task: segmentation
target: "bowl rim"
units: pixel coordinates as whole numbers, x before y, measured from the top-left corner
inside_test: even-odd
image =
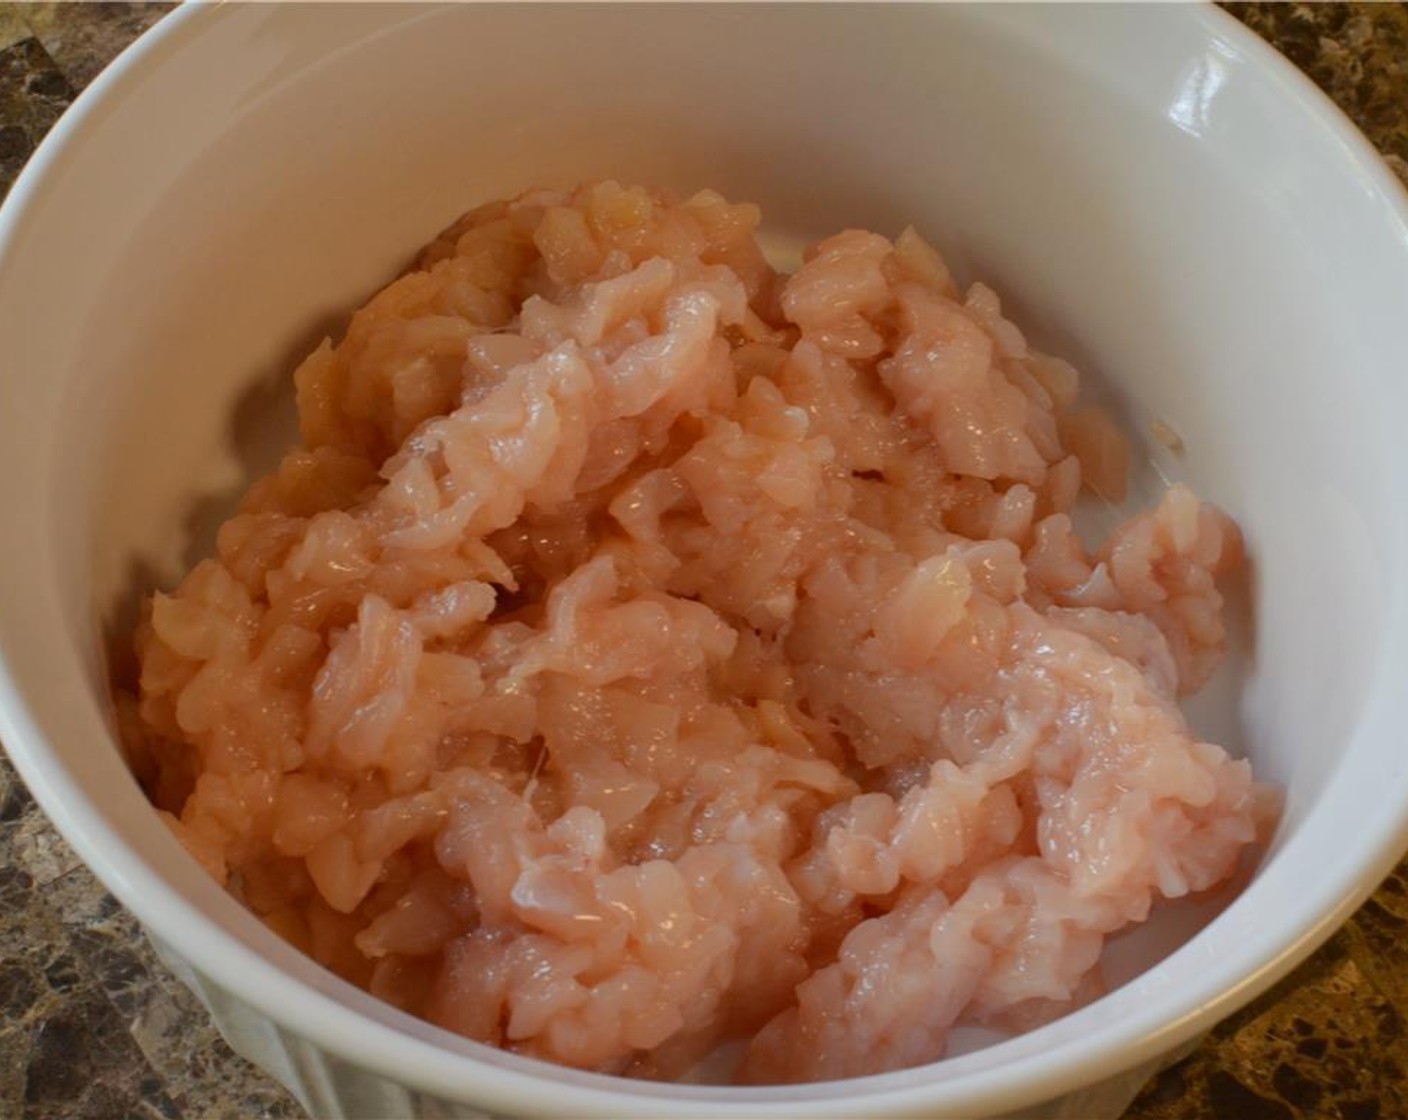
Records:
[[[37,802],[97,877],[142,923],[202,973],[270,1019],[334,1055],[420,1091],[486,1107],[564,1115],[636,1115],[654,1106],[682,1115],[718,1115],[722,1108],[754,1115],[854,1115],[857,1106],[890,1113],[941,1107],[955,1114],[1022,1107],[1075,1090],[1161,1056],[1259,995],[1308,956],[1371,894],[1408,845],[1408,799],[1376,834],[1362,838],[1354,880],[1329,888],[1270,940],[1271,956],[1230,985],[1216,968],[1177,1003],[1144,1012],[1112,1039],[1109,1027],[1052,1047],[1017,1085],[1004,1064],[946,1077],[939,1062],[901,1075],[887,1074],[804,1086],[760,1088],[658,1085],[570,1070],[525,1058],[494,1063],[450,1048],[465,1041],[443,1030],[444,1043],[411,1036],[292,976],[245,945],[196,906],[138,856],[54,759],[49,742],[31,715],[6,662],[16,654],[0,645],[0,740]],[[225,5],[196,0],[166,15],[121,54],[77,97],[31,156],[0,210],[0,266],[46,185],[61,172],[64,154],[102,123],[99,108],[148,75],[161,61],[223,17]],[[1301,115],[1339,141],[1348,163],[1396,220],[1408,253],[1408,192],[1378,152],[1343,112],[1290,61],[1231,15],[1208,4],[1182,9],[1200,24],[1205,38],[1230,44]],[[1408,660],[1408,640],[1390,633],[1396,649]],[[1408,697],[1392,698],[1408,718]],[[1381,697],[1388,686],[1380,679],[1370,696]]]

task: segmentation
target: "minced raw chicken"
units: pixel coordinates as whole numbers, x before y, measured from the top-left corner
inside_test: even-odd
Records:
[[[1175,701],[1206,682],[1225,646],[1220,576],[1240,561],[1233,521],[1179,485],[1090,551],[1069,516],[1082,485],[1115,502],[1123,498],[1129,448],[1104,413],[1078,404],[1076,371],[1031,349],[985,285],[959,289],[939,255],[911,229],[894,240],[852,229],[814,245],[794,275],[775,273],[755,241],[760,211],[704,191],[687,200],[608,182],[483,206],[459,221],[296,371],[303,444],[251,489],[206,559],[171,594],[155,594],[136,638],[141,684],[118,701],[134,768],[184,845],[273,929],[347,980],[469,1038],[571,1066],[644,1077],[678,1078],[728,1042],[746,1042],[737,1081],[778,1082],[847,1077],[937,1060],[958,1023],[1021,1030],[1096,994],[1103,941],[1170,900],[1225,880],[1273,809],[1247,766],[1191,732]]]

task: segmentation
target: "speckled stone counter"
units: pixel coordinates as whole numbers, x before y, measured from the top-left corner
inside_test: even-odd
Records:
[[[0,1118],[141,1118],[263,1120],[303,1115],[287,1093],[228,1050],[195,1000],[157,962],[135,924],[68,851],[0,755]],[[1284,983],[1218,1028],[1196,1052],[1152,1081],[1129,1111],[1126,1120],[1399,1120],[1408,1114],[1408,871],[1407,862],[1324,948]],[[1403,5],[1228,4],[1228,9],[1285,53],[1349,112],[1408,183],[1408,8]],[[119,50],[169,10],[166,4],[0,4],[0,191],[6,190],[34,148],[76,94]]]

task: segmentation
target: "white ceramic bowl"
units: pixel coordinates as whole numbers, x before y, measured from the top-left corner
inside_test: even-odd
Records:
[[[1194,7],[393,7],[269,5],[184,10],[165,21],[78,100],[26,171],[0,217],[0,734],[43,808],[203,995],[234,1042],[296,1088],[318,1115],[777,1115],[984,1115],[1046,1103],[1042,1115],[1118,1110],[1153,1062],[1268,986],[1322,940],[1371,889],[1402,847],[1408,816],[1408,447],[1401,435],[1408,404],[1408,205],[1364,140],[1287,64],[1216,10]],[[1187,451],[1155,466],[1187,478],[1242,519],[1254,555],[1255,646],[1196,716],[1288,791],[1282,828],[1244,894],[1188,941],[1218,907],[1182,908],[1114,948],[1111,969],[1124,985],[1092,1005],[1028,1035],[909,1072],[811,1087],[743,1090],[631,1083],[557,1069],[471,1044],[409,1018],[324,973],[264,929],[188,860],[152,814],[113,746],[100,644],[120,589],[149,574],[170,577],[190,550],[190,513],[217,510],[289,435],[260,415],[287,416],[269,389],[330,320],[389,279],[415,248],[468,206],[529,186],[607,175],[686,188],[705,184],[762,204],[780,239],[860,224],[894,233],[907,220],[929,231],[964,273],[992,280],[1038,337],[1106,381],[1135,426],[1157,415],[1180,431]]]

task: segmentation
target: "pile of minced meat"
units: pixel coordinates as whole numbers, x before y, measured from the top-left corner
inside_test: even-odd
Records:
[[[303,444],[250,490],[207,558],[171,594],[155,594],[136,637],[141,683],[118,701],[134,769],[184,845],[272,928],[327,967],[389,1002],[476,1040],[572,1066],[657,1079],[681,1076],[727,1043],[746,1042],[735,1080],[772,1083],[852,1076],[934,1061],[955,1024],[1021,1030],[1097,993],[1102,942],[1156,905],[1220,883],[1275,809],[1245,763],[1193,735],[1176,705],[1216,668],[1226,637],[1218,578],[1241,561],[1235,524],[1180,485],[1090,549],[1073,532],[1070,512],[1083,486],[1114,502],[1123,496],[1129,447],[1104,413],[1079,403],[1074,369],[1029,347],[987,286],[957,287],[940,256],[911,229],[894,241],[852,229],[816,244],[793,275],[773,271],[755,241],[760,211],[706,191],[686,200],[607,182],[485,206],[462,218],[296,371]]]

